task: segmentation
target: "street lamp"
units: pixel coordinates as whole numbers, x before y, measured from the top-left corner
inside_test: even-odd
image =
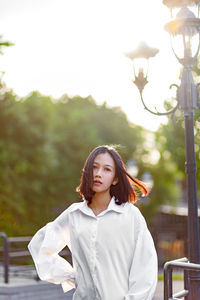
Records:
[[[145,42],[141,42],[137,48],[133,51],[125,55],[134,61],[140,59],[140,64],[138,68],[138,64],[133,64],[133,67],[135,80],[133,82],[136,84],[141,94],[145,86],[148,82],[147,80],[149,64],[149,58],[153,57],[158,53],[158,49],[149,47]]]
[[[200,46],[200,19],[188,8],[192,6],[195,7],[199,10],[199,0],[163,0],[163,3],[171,10],[172,21],[165,25],[166,30],[170,35],[172,48],[176,57],[183,67],[180,86],[173,84],[171,86],[177,86],[177,105],[172,109],[170,111],[164,112],[153,111],[148,108],[143,99],[143,90],[148,81],[143,68],[138,74],[134,71],[135,78],[134,82],[138,88],[144,108],[151,113],[157,115],[171,115],[173,116],[177,109],[183,110],[185,123],[186,164],[187,189],[188,209],[188,258],[190,263],[200,264],[200,253],[199,234],[198,211],[197,194],[196,183],[196,164],[194,146],[194,122],[193,120],[194,110],[200,108],[199,99],[198,87],[200,84],[195,85],[193,80],[192,69],[197,59]],[[190,271],[189,276],[190,285],[189,290],[188,300],[195,300],[200,299],[200,272]],[[155,55],[151,55],[151,48],[147,47],[143,44],[140,57],[147,59]],[[181,39],[182,43],[182,54],[179,54],[175,46],[176,44],[176,39]],[[134,64],[138,57],[137,50],[127,56],[132,59]],[[178,12],[174,19],[174,13],[178,8]],[[143,53],[149,53],[147,54],[142,56]]]

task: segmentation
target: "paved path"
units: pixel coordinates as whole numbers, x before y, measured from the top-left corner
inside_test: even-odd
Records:
[[[10,280],[10,284],[12,285],[21,286],[25,286],[31,284],[36,285],[37,283],[38,282],[32,279],[33,278],[11,277]],[[158,282],[154,298],[152,299],[155,300],[163,300],[163,294],[164,292],[163,281],[158,281]],[[180,280],[174,280],[173,283],[173,293],[183,290],[183,282]],[[65,294],[65,299],[68,300],[72,300],[72,297],[73,291],[69,291],[71,292]],[[3,279],[0,275],[0,286],[3,285]],[[55,300],[57,300],[56,298]]]
[[[154,298],[152,299],[155,300],[163,300],[164,298],[163,293],[164,295],[164,290],[163,281],[158,281],[158,282]],[[174,280],[173,287],[173,293],[179,292],[179,291],[183,290],[183,282],[180,280]],[[66,300],[72,300],[72,293],[70,292],[66,294]]]

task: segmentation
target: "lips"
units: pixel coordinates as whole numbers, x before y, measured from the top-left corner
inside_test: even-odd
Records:
[[[96,185],[99,185],[103,183],[99,180],[94,180],[94,182],[92,182]]]

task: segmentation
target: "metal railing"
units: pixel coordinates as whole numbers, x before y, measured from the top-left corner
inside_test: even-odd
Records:
[[[29,257],[31,256],[28,250],[22,249],[12,249],[11,244],[12,243],[29,243],[32,237],[7,237],[7,236],[4,232],[0,232],[0,237],[3,238],[3,248],[1,249],[2,251],[3,262],[2,263],[3,267],[3,271],[4,283],[8,283],[9,281],[9,276],[11,260],[13,258],[22,258]],[[20,266],[18,266],[15,268],[15,272],[16,272],[20,270]],[[31,267],[32,269],[34,268],[32,267]]]
[[[3,258],[4,274],[4,282],[7,283],[8,283],[9,271],[8,273],[9,259],[9,255],[8,257],[9,249],[9,245],[8,241],[7,236],[5,233],[1,232],[0,233],[0,237],[4,238],[3,239],[3,250],[4,248],[3,254]]]
[[[27,248],[15,248],[11,247],[11,244],[14,243],[20,244],[21,243],[28,243],[33,238],[31,237],[7,237],[7,236],[4,232],[0,232],[0,236],[3,240],[3,246],[1,250],[2,254],[3,262],[2,260],[3,270],[4,283],[9,283],[9,275],[11,271],[15,273],[16,274],[21,272],[22,273],[26,273],[26,277],[27,275],[27,271],[34,270],[36,270],[35,269],[34,265],[28,265],[26,266],[18,265],[11,269],[11,259],[22,258],[24,261],[27,257],[31,259],[31,255]],[[67,249],[60,251],[61,255],[65,256],[70,257],[70,251]],[[39,280],[39,276],[35,276],[35,280]]]
[[[164,300],[178,300],[183,298],[186,300],[188,300],[188,298],[190,290],[189,271],[200,271],[200,264],[190,263],[186,257],[182,258],[165,263],[164,268]],[[174,268],[175,269],[180,269],[184,271],[184,289],[181,291],[177,293],[173,294],[173,282],[172,277]]]

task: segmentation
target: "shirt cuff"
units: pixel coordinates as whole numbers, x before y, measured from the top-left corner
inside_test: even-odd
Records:
[[[64,294],[65,293],[69,291],[74,288],[75,288],[75,282],[70,280],[67,280],[61,283]]]

